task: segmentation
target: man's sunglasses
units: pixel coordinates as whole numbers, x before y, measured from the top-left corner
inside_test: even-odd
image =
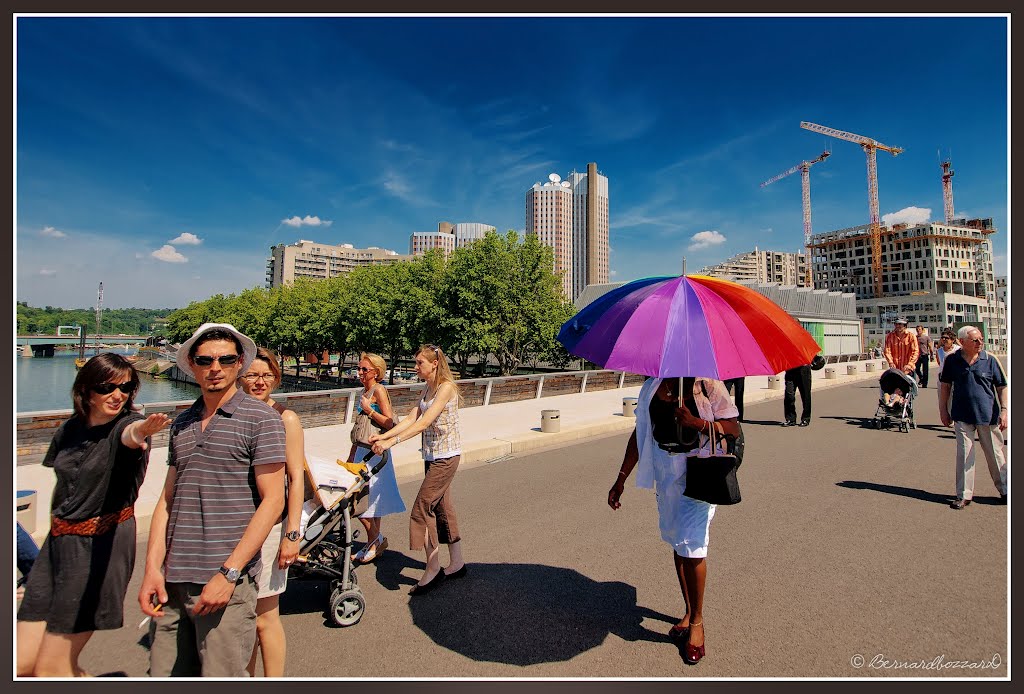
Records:
[[[131,381],[120,384],[115,384],[107,382],[94,385],[91,389],[96,393],[103,395],[107,395],[111,393],[116,389],[125,394],[130,394],[134,392],[135,386]]]
[[[212,365],[215,359],[221,366],[235,364],[239,358],[239,354],[232,354],[228,355],[222,355],[217,357],[207,356],[194,356],[193,361],[196,365],[205,367]]]

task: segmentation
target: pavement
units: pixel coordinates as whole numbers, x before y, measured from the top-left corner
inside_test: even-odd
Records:
[[[687,666],[665,634],[684,612],[669,546],[661,540],[654,493],[627,481],[618,511],[607,507],[607,494],[622,461],[630,425],[621,416],[621,391],[583,395],[584,401],[600,400],[589,423],[620,421],[618,431],[485,462],[493,452],[457,471],[452,487],[468,575],[419,598],[407,594],[423,572],[423,552],[408,549],[408,510],[381,521],[390,546],[374,564],[356,571],[367,609],[358,625],[336,629],[326,617],[331,589],[328,581],[293,577],[279,603],[287,641],[287,678],[368,678],[371,687],[388,678],[692,678],[1006,679],[1010,676],[1009,537],[1011,506],[1003,506],[983,462],[978,465],[973,504],[953,511],[955,443],[951,429],[939,425],[935,381],[917,397],[917,430],[874,429],[878,384],[865,377],[815,381],[810,427],[781,427],[782,407],[776,394],[748,379],[745,413],[746,454],[738,476],[743,498],[739,505],[718,507],[711,526],[704,611],[707,655],[697,666]],[[139,558],[126,595],[124,627],[96,633],[82,652],[81,663],[88,672],[146,676],[148,640],[137,601],[144,566]],[[522,411],[506,405],[463,410],[476,433],[467,444],[501,436],[538,440],[539,410],[565,401],[547,398]],[[563,433],[584,426],[589,418],[561,403]],[[407,508],[416,496],[419,475],[398,485]],[[326,441],[347,447],[346,430],[340,427]],[[146,536],[140,531],[136,556],[145,556]],[[401,467],[417,464],[414,444]]]
[[[460,423],[463,448],[460,470],[489,464],[516,456],[571,446],[581,441],[632,431],[635,420],[624,415],[623,399],[638,396],[640,386],[626,388],[555,396],[484,406],[468,407],[460,409]],[[38,464],[16,466],[17,489],[36,489],[36,526],[31,534],[40,543],[48,531],[50,502],[54,478],[53,471]],[[329,460],[347,457],[351,445],[349,437],[352,423],[304,429],[306,454]],[[140,533],[145,531],[166,477],[167,447],[157,447],[151,451],[148,471],[136,505],[136,515]],[[884,370],[883,360],[854,362],[856,373],[849,376],[846,364],[837,364],[812,372],[812,392],[868,379],[877,380]],[[391,448],[398,483],[422,478],[423,470],[419,436]],[[744,398],[745,407],[769,400],[782,400],[784,393],[781,377],[751,376],[746,378]],[[541,411],[559,410],[558,432],[541,432]],[[866,364],[874,364],[874,372],[866,372]],[[827,378],[829,369],[834,369],[834,378]],[[777,418],[783,419],[780,402]],[[778,379],[774,388],[769,381]]]

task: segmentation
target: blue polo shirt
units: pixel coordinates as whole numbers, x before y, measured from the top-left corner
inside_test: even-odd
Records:
[[[974,364],[968,364],[963,355],[963,349],[946,356],[939,376],[940,382],[952,384],[951,405],[951,418],[955,421],[976,425],[997,425],[999,420],[1000,408],[996,389],[1007,386],[1006,378],[999,362],[982,349]]]

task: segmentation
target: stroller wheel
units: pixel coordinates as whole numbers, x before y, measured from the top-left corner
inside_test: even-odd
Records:
[[[359,622],[365,610],[365,601],[361,592],[357,589],[352,589],[345,591],[333,592],[330,602],[330,616],[336,625],[343,627],[352,626]]]

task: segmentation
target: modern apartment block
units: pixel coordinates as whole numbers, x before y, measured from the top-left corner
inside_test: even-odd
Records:
[[[968,323],[983,324],[988,350],[1004,353],[1007,348],[1006,303],[998,297],[994,271],[991,235],[997,232],[990,219],[957,219],[947,223],[932,222],[914,225],[898,224],[881,231],[883,296],[875,296],[869,227],[865,225],[814,235],[811,240],[814,287],[853,293],[857,298],[857,312],[864,321],[865,339],[868,344],[884,340],[884,335],[892,329],[892,320],[898,315],[905,315],[911,326],[924,325],[935,338],[944,327]]]
[[[462,223],[452,224],[448,222],[439,222],[437,232],[413,232],[410,238],[410,253],[414,256],[424,255],[429,249],[440,248],[448,255],[457,248],[461,247],[475,240],[483,238],[487,231],[497,230],[494,226],[481,223]]]
[[[375,247],[355,248],[352,244],[330,245],[307,240],[301,240],[294,244],[281,244],[271,247],[271,257],[267,259],[266,270],[266,287],[272,288],[286,284],[293,284],[296,277],[306,277],[314,279],[326,279],[344,274],[359,266],[397,262],[403,260],[409,260],[411,256],[398,254],[394,251]]]
[[[731,257],[719,264],[703,268],[697,273],[738,282],[745,282],[803,287],[807,286],[808,255],[802,252],[793,252],[763,251],[755,247],[754,251],[739,254]]]
[[[535,234],[542,243],[552,248],[554,253],[554,270],[561,276],[564,294],[570,300],[574,300],[588,285],[608,283],[609,274],[609,202],[608,179],[598,171],[596,163],[588,163],[586,173],[571,171],[565,181],[557,174],[551,174],[547,183],[535,183],[526,193],[526,233]]]

